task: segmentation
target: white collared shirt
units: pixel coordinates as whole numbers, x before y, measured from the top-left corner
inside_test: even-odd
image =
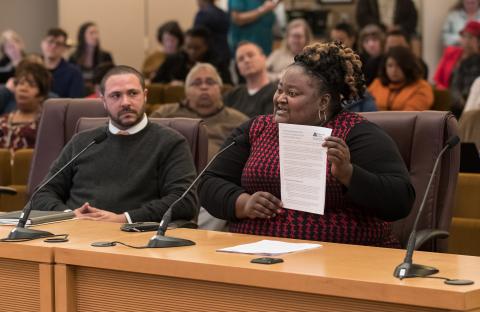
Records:
[[[148,120],[145,113],[144,114],[142,120],[138,123],[132,127],[124,130],[119,129],[114,125],[110,119],[108,127],[110,133],[114,134],[114,135],[118,134],[119,131],[125,131],[129,133],[130,135],[135,134],[139,132],[144,129],[147,125],[148,124]]]
[[[110,133],[114,134],[114,135],[118,134],[119,131],[125,131],[129,133],[129,135],[135,134],[139,132],[144,129],[147,125],[148,123],[148,119],[145,113],[144,114],[142,120],[134,126],[124,130],[119,129],[114,125],[110,119],[108,127]],[[128,223],[132,224],[132,221],[127,211],[124,214],[126,218]]]

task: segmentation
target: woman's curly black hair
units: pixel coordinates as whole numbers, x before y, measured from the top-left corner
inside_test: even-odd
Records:
[[[301,53],[295,56],[294,61],[294,65],[302,66],[306,72],[316,78],[321,80],[324,91],[331,93],[332,99],[334,104],[339,105],[345,102],[355,100],[362,98],[366,88],[364,76],[361,69],[362,65],[360,58],[352,49],[345,47],[341,42],[326,42],[324,43],[314,43],[305,47]]]

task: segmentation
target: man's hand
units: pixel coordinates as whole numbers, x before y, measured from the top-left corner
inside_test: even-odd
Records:
[[[125,223],[127,222],[126,217],[123,213],[121,214],[117,214],[90,206],[88,202],[80,207],[74,210],[75,216],[80,219],[92,220],[97,221],[105,221],[110,222]]]

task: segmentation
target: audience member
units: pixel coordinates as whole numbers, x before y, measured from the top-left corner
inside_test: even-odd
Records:
[[[207,128],[209,142],[208,146],[209,160],[213,157],[230,133],[249,118],[235,109],[223,106],[221,91],[222,81],[218,73],[214,67],[207,63],[197,63],[188,74],[186,80],[185,89],[186,99],[178,103],[161,105],[159,109],[152,113],[151,117],[175,117],[198,118],[203,120]],[[212,230],[226,230],[226,221],[212,217],[205,209],[201,208],[198,218],[198,224],[200,228]]]
[[[385,132],[359,115],[343,110],[341,104],[342,100],[353,100],[360,97],[365,88],[360,59],[352,50],[335,42],[331,43],[315,43],[304,48],[303,52],[295,57],[295,63],[287,68],[280,81],[273,100],[275,111],[273,115],[256,117],[235,130],[225,144],[229,144],[237,135],[244,135],[245,140],[241,140],[220,156],[200,181],[199,190],[201,203],[213,216],[230,221],[230,231],[241,233],[364,245],[398,247],[400,243],[393,238],[391,222],[407,216],[414,202],[415,194],[408,172],[394,142]],[[286,123],[327,127],[332,129],[332,136],[325,138],[323,145],[327,150],[327,171],[324,215],[295,210],[295,206],[286,208],[281,201],[278,130],[278,123]]]
[[[417,59],[408,47],[391,47],[386,54],[384,60],[381,64],[379,78],[375,79],[368,89],[376,100],[378,110],[404,110],[408,111],[415,110],[415,111],[428,110],[433,104],[433,91],[431,86],[422,77],[423,73]]]
[[[343,108],[351,112],[368,112],[377,111],[377,108],[375,100],[371,93],[366,90],[364,93],[363,97],[362,97],[358,99],[347,101],[343,104]]]
[[[356,7],[356,13],[357,25],[362,28],[370,24],[382,25],[386,30],[401,29],[410,36],[414,35],[416,33],[417,21],[417,11],[414,2],[411,0],[358,0]]]
[[[411,53],[415,53],[412,49],[410,42],[407,36],[403,31],[399,30],[394,30],[387,32],[385,42],[385,52],[387,52],[391,47],[402,46],[408,48],[413,52]],[[423,77],[424,79],[428,79],[428,66],[424,60],[420,57],[417,56],[418,61],[419,61],[423,71]]]
[[[330,34],[330,39],[333,41],[337,41],[341,42],[347,47],[353,49],[355,48],[356,32],[354,28],[351,24],[344,22],[342,22],[337,24],[331,29]]]
[[[16,67],[20,62],[23,58],[25,54],[24,49],[24,44],[22,39],[17,33],[12,30],[6,30],[1,34],[0,39],[0,51],[2,55],[0,62],[0,84],[6,84],[9,79],[14,76]]]
[[[236,61],[240,74],[245,78],[246,84],[238,86],[228,93],[224,98],[224,103],[228,106],[232,107],[251,117],[264,114],[269,114],[273,112],[272,99],[276,89],[276,82],[270,82],[266,66],[266,57],[260,47],[254,43],[245,41],[240,43],[236,51]]]
[[[476,78],[480,76],[480,22],[470,22],[475,23],[476,27],[473,32],[468,32],[464,31],[462,34],[461,40],[464,53],[464,59],[461,58],[456,68],[453,73],[450,88],[452,99],[452,112],[458,117],[460,116],[469,94],[472,85]]]
[[[476,78],[471,87],[463,112],[469,111],[472,110],[480,110],[480,77]]]
[[[89,95],[85,97],[87,98],[100,98],[101,96],[101,82],[108,71],[109,71],[116,66],[113,63],[109,62],[106,62],[98,64],[93,71],[93,75],[92,82],[94,87],[94,91]]]
[[[383,58],[382,54],[384,49],[385,33],[379,26],[372,24],[366,26],[361,30],[359,34],[358,47],[359,52],[362,62],[362,70],[365,76],[367,86],[371,84],[374,79],[378,76],[378,72],[380,64]]]
[[[12,151],[23,148],[34,148],[35,144],[37,129],[41,113],[41,107],[44,100],[48,97],[51,81],[51,74],[43,65],[26,61],[23,61],[18,64],[14,78],[15,87],[14,92],[14,96],[16,104],[16,109],[9,113],[0,116],[0,148],[6,148]]]
[[[84,96],[84,85],[82,75],[79,69],[74,65],[67,62],[63,57],[64,54],[67,48],[67,33],[63,30],[59,28],[51,28],[47,33],[41,44],[41,48],[43,53],[45,67],[50,70],[52,74],[52,91],[59,96],[63,98],[78,98]]]
[[[453,45],[460,45],[460,32],[465,26],[469,21],[480,21],[480,0],[458,0],[456,5],[451,9],[444,23],[443,28],[443,43],[445,47]]]
[[[216,67],[221,76],[223,81],[230,84],[232,82],[229,70],[228,65],[220,62],[212,47],[210,31],[203,27],[189,29],[185,35],[185,49],[168,57],[158,70],[152,82],[178,84],[183,84],[188,73],[193,66],[198,62],[209,63]]]
[[[295,55],[301,52],[304,47],[313,39],[313,36],[310,28],[304,19],[294,19],[287,24],[286,36],[280,48],[272,52],[269,56],[266,64],[270,79],[275,80],[279,78],[281,73],[286,67],[292,63]]]
[[[126,66],[117,66],[106,74],[101,84],[102,100],[110,118],[109,125],[76,134],[65,147],[51,169],[48,178],[72,158],[73,154],[86,146],[99,135],[107,134],[106,140],[93,146],[70,166],[37,193],[35,201],[37,210],[57,210],[74,209],[76,217],[102,221],[121,222],[160,221],[169,206],[180,197],[195,177],[195,169],[189,147],[185,138],[170,128],[149,122],[144,112],[147,93],[143,76],[133,68]],[[178,203],[173,211],[172,219],[193,219],[197,213],[197,201],[195,192],[189,192],[183,200]]]
[[[157,33],[157,42],[161,45],[161,49],[150,54],[144,61],[142,67],[142,71],[146,78],[150,80],[154,77],[158,68],[162,65],[165,60],[167,56],[175,54],[181,51],[184,41],[184,35],[182,30],[179,25],[176,21],[170,21],[163,24],[158,28]]]
[[[200,27],[202,26],[208,29],[212,35],[213,50],[217,53],[220,62],[229,65],[231,57],[227,39],[229,26],[230,26],[230,20],[227,13],[215,5],[215,0],[197,0],[199,8],[194,20],[194,27]]]
[[[70,62],[77,65],[81,70],[85,86],[85,94],[89,94],[93,92],[93,73],[96,67],[101,63],[107,62],[114,63],[110,53],[101,49],[98,28],[96,24],[92,22],[86,22],[80,26],[77,37],[77,47],[69,59]]]
[[[216,153],[232,130],[248,119],[246,115],[232,108],[224,106],[222,99],[221,89],[223,85],[222,81],[217,71],[211,64],[205,63],[197,63],[192,69],[187,76],[185,84],[185,91],[186,99],[177,103],[161,105],[156,111],[151,114],[151,117],[175,117],[198,118],[203,119],[206,125],[209,138],[209,159]]]
[[[254,43],[261,47],[263,51],[267,56],[272,52],[273,38],[273,34],[272,30],[275,20],[275,16],[273,11],[280,1],[266,0],[228,0],[228,6],[230,15],[231,23],[229,31],[229,35],[230,51],[236,51],[240,42],[245,41],[249,41]]]
[[[15,94],[15,81],[14,77],[11,77],[4,86],[0,86],[0,115],[6,114],[11,112],[17,109]],[[19,63],[17,67],[22,66],[22,64],[35,63],[40,65],[44,68],[43,62],[43,58],[36,54],[28,54],[24,56],[23,60]],[[54,92],[48,91],[48,98],[52,98],[58,97]]]
[[[453,71],[458,67],[459,62],[468,58],[472,55],[478,52],[478,38],[480,35],[480,22],[470,21],[465,26],[460,33],[461,35],[460,46],[450,46],[445,48],[441,59],[438,64],[434,77],[435,84],[438,89],[448,89],[451,83]]]

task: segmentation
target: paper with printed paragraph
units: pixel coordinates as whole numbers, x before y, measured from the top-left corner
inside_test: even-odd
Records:
[[[324,214],[327,164],[327,148],[322,147],[326,137],[330,136],[332,129],[321,127],[279,123],[279,150],[281,189],[281,198],[285,208],[297,210],[317,214]]]

